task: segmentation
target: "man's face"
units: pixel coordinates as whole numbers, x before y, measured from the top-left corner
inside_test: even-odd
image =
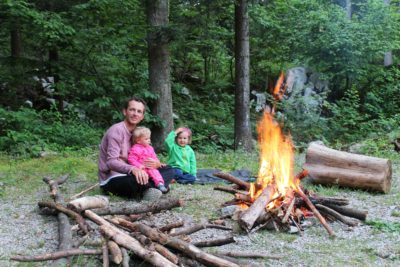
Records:
[[[142,121],[144,117],[144,113],[145,107],[143,104],[143,103],[132,100],[132,101],[129,102],[128,108],[123,110],[123,115],[124,113],[126,123],[127,123],[132,126],[136,126],[138,124]]]

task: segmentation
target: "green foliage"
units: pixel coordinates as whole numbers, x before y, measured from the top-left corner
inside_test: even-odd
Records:
[[[101,132],[93,128],[86,122],[78,118],[78,115],[71,112],[66,116],[62,117],[60,113],[56,111],[45,111],[38,112],[31,109],[23,108],[17,111],[10,111],[0,108],[0,149],[13,154],[25,156],[38,156],[42,151],[49,150],[63,151],[70,149],[83,149],[89,146],[94,146],[99,143]]]
[[[379,220],[370,220],[372,221],[367,221],[366,224],[378,230],[383,232],[400,233],[400,223],[398,222],[386,222]]]

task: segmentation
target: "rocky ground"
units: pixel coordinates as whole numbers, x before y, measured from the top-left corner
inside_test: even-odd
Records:
[[[311,219],[312,225],[301,234],[278,233],[272,231],[262,230],[250,235],[238,231],[234,232],[236,243],[208,249],[210,251],[239,251],[260,252],[269,255],[280,255],[281,259],[252,260],[250,264],[262,266],[400,266],[400,231],[384,231],[362,223],[355,227],[349,227],[337,222],[330,223],[337,236],[333,239],[329,238],[327,232],[315,219]],[[37,206],[38,201],[48,196],[47,185],[43,184],[42,188],[35,194],[27,196],[21,195],[16,188],[15,193],[11,199],[3,199],[0,203],[0,266],[19,266],[18,263],[9,261],[9,257],[16,254],[29,255],[37,255],[57,250],[58,235],[56,217],[40,215]],[[154,225],[163,225],[182,218],[187,224],[203,222],[219,216],[220,205],[232,197],[229,194],[213,190],[211,185],[184,186],[174,184],[170,196],[184,198],[186,205],[182,208],[178,208],[158,214],[147,216],[144,220]],[[400,210],[400,205],[395,201],[399,199],[399,178],[395,175],[393,181],[392,191],[388,194],[373,194],[366,192],[346,190],[338,190],[334,192],[335,196],[349,198],[351,207],[363,210],[368,210],[368,221],[374,221],[378,220],[392,223],[400,222],[400,217],[395,216]],[[193,241],[225,236],[226,232],[221,230],[205,229],[191,235]],[[82,259],[74,261],[75,266],[89,265],[94,266],[100,266],[102,262],[92,257],[91,260]],[[68,184],[64,186],[63,194],[68,195],[78,192],[79,183]],[[227,224],[236,228],[236,222],[227,219]],[[41,263],[36,266],[46,266],[50,263]]]

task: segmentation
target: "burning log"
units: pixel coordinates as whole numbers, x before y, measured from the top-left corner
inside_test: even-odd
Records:
[[[175,207],[182,207],[184,203],[182,199],[164,199],[159,201],[155,203],[142,203],[137,205],[121,207],[122,206],[115,207],[111,207],[100,209],[95,209],[92,211],[99,215],[121,215],[138,214],[150,212],[154,213],[174,208]]]
[[[335,184],[348,187],[371,190],[385,193],[389,192],[391,187],[392,165],[390,160],[344,152],[332,149],[314,142],[310,144],[307,150],[305,168],[309,171],[309,175],[313,182],[320,184],[334,185]]]
[[[315,205],[318,210],[325,214],[327,214],[331,216],[345,224],[349,225],[350,226],[354,226],[358,225],[358,222],[342,215],[336,211],[330,208],[320,204],[317,204]]]
[[[255,201],[248,209],[244,211],[239,220],[239,224],[245,229],[248,231],[251,230],[251,229],[258,218],[264,211],[267,205],[271,199],[275,191],[275,186],[273,185],[268,185],[263,191],[261,194]]]
[[[293,197],[291,201],[290,202],[290,203],[282,220],[282,223],[286,223],[288,221],[289,217],[291,214],[294,207],[294,205],[296,201],[295,197]]]
[[[228,237],[216,238],[218,239],[208,240],[202,241],[192,242],[193,245],[197,247],[206,247],[221,246],[227,244],[236,242],[233,236],[226,236]]]
[[[321,223],[325,228],[328,232],[330,236],[335,236],[335,235],[333,231],[326,221],[321,215],[309,199],[300,188],[296,191],[299,194],[309,207],[312,211],[314,215],[318,218]]]
[[[13,256],[9,259],[16,261],[25,262],[33,262],[42,261],[55,260],[72,256],[81,255],[101,255],[103,250],[99,249],[88,249],[84,250],[80,249],[68,249],[70,250],[59,251],[51,253],[47,253],[42,255],[34,256]]]
[[[228,181],[237,185],[241,188],[247,191],[250,189],[250,184],[235,177],[233,175],[221,172],[217,172],[219,173],[214,173],[213,175],[220,178]]]

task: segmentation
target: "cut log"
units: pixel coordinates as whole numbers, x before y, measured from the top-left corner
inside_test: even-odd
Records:
[[[173,199],[169,198],[171,199],[166,199],[160,200],[154,203],[140,203],[128,206],[109,207],[102,209],[93,209],[93,213],[94,212],[99,215],[121,215],[138,214],[150,212],[154,213],[159,212],[163,210],[167,210],[171,209],[175,207],[181,207],[184,203],[182,199]]]
[[[245,191],[249,191],[250,188],[250,184],[247,182],[243,181],[238,178],[233,176],[233,175],[221,172],[216,173],[212,174],[217,177],[228,181],[237,185],[241,188],[245,190]]]
[[[112,241],[108,241],[107,244],[108,249],[110,253],[110,257],[111,261],[118,265],[119,264],[122,262],[123,256],[120,247],[116,243]]]
[[[172,223],[166,225],[159,228],[160,231],[165,232],[169,232],[171,229],[180,227],[184,225],[184,221],[183,220],[179,220],[179,221]]]
[[[109,204],[109,199],[105,196],[99,195],[97,196],[88,196],[76,199],[73,200],[69,202],[67,206],[70,208],[78,211],[82,211],[88,209],[102,208],[106,208]]]
[[[244,211],[239,219],[239,223],[245,230],[250,231],[257,219],[264,213],[265,213],[265,209],[267,205],[273,196],[273,195],[275,191],[275,187],[272,185],[268,185],[263,191],[260,195],[255,201],[248,209]]]
[[[360,189],[371,190],[386,193],[390,192],[392,175],[392,165],[390,160],[386,159],[355,154],[335,150],[313,142],[308,146],[304,168],[309,171],[309,176],[314,183],[329,185],[336,185]]]

